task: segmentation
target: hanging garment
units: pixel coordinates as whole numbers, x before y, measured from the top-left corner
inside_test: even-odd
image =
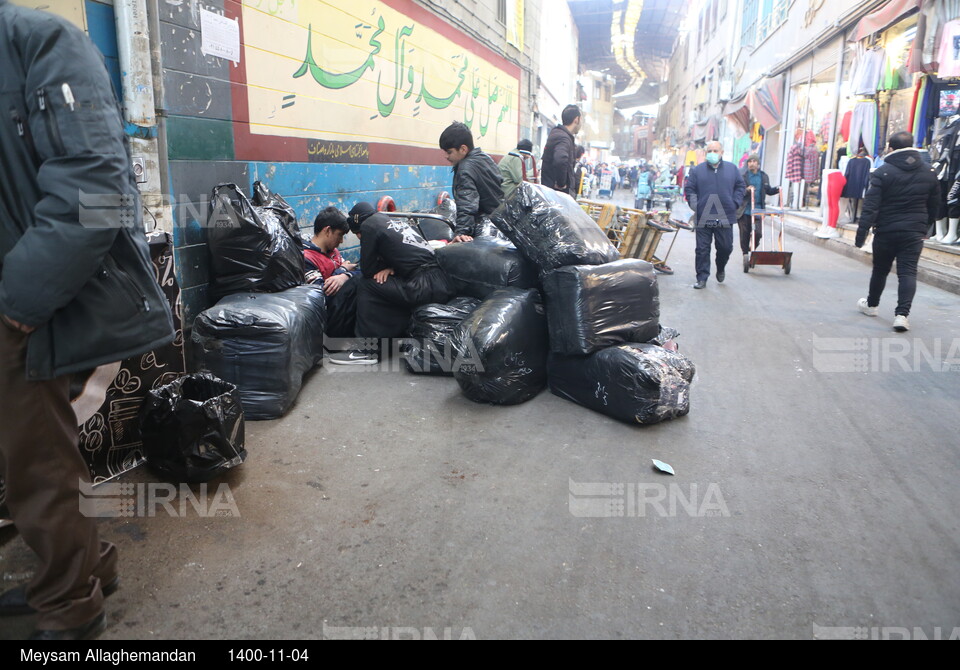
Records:
[[[696,165],[698,164],[696,151],[691,149],[686,152],[683,164],[685,166]]]
[[[798,143],[792,146],[788,153],[787,158],[786,177],[789,182],[794,183],[799,182],[803,180],[803,171],[804,149],[802,144]]]
[[[861,101],[856,104],[853,111],[850,127],[850,135],[848,147],[850,155],[857,154],[861,143],[865,146],[869,154],[875,154],[877,127],[877,106],[875,101]]]
[[[839,131],[842,137],[845,142],[849,141],[851,120],[852,115],[852,111],[848,111],[844,113],[842,118]]]
[[[914,135],[919,145],[925,145],[929,134],[930,122],[929,108],[930,102],[934,95],[936,88],[930,81],[928,77],[924,77],[915,118]]]
[[[853,156],[847,163],[844,173],[845,183],[840,197],[859,199],[863,198],[869,182],[869,177],[872,165],[871,159],[867,157],[861,157]]]
[[[939,68],[938,73],[941,78],[946,77],[955,77],[960,76],[960,20],[954,20],[947,23],[943,26],[943,30],[938,57]]]
[[[818,179],[821,173],[821,163],[820,152],[815,144],[811,144],[804,149],[803,156],[803,180],[810,182]]]
[[[907,131],[913,133],[916,123],[916,114],[918,104],[921,98],[922,88],[927,77],[922,77],[916,81],[911,103],[911,110],[908,122]],[[915,134],[915,140],[917,139]]]
[[[858,63],[853,80],[855,85],[854,91],[855,95],[870,96],[875,95],[879,86],[885,58],[885,51],[881,49],[874,49],[863,52]]]

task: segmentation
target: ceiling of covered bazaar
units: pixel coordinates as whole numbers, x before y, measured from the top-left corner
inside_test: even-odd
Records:
[[[687,7],[687,3],[670,0],[568,0],[568,4],[578,27],[580,63],[583,68],[607,73],[615,77],[616,106],[621,109],[653,104],[660,99],[660,83]]]

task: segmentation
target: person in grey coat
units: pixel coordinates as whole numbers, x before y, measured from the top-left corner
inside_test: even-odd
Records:
[[[71,406],[71,385],[76,375],[165,345],[175,337],[170,309],[156,281],[142,225],[141,207],[128,153],[123,124],[102,57],[84,33],[60,17],[0,1],[0,252],[0,472],[7,486],[7,506],[20,535],[40,560],[32,581],[0,594],[0,615],[37,614],[33,639],[85,639],[97,636],[106,626],[102,599],[118,586],[117,559],[114,545],[99,540],[95,520],[80,513],[80,485],[91,477],[79,450],[77,418]]]

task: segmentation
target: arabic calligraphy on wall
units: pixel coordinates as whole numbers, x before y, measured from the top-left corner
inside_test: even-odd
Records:
[[[265,12],[263,0],[243,0],[244,52],[251,133],[325,141],[323,152],[310,155],[310,160],[331,160],[329,152],[374,142],[434,148],[443,129],[455,119],[470,125],[478,144],[490,153],[505,153],[514,147],[518,133],[519,79],[467,47],[399,12],[382,1],[356,0],[341,8],[324,2],[286,3],[278,13]],[[361,162],[354,148],[354,162]],[[350,149],[342,155],[350,159]]]
[[[308,162],[362,163],[369,163],[369,150],[367,144],[359,142],[346,142],[322,140],[310,140],[308,144]]]

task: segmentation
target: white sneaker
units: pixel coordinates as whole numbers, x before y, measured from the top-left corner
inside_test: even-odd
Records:
[[[897,332],[905,332],[909,330],[909,325],[907,316],[901,315],[897,315],[894,320],[893,325],[893,330]]]
[[[861,298],[858,302],[859,311],[868,316],[875,317],[878,315],[878,307],[872,307],[868,305],[868,298]]]
[[[327,359],[331,364],[342,365],[375,365],[379,363],[379,359],[376,353],[372,353],[356,351],[344,351],[329,354]]]

